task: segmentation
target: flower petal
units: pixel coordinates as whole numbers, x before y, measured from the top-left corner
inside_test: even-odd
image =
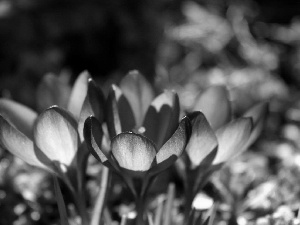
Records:
[[[94,116],[102,123],[104,119],[104,95],[102,91],[96,84],[92,79],[89,79],[87,96],[86,97],[82,107],[78,124],[78,129],[80,137],[82,142],[84,141],[83,134],[83,129],[85,121],[90,115]]]
[[[134,116],[132,110],[128,101],[122,92],[116,85],[112,85],[112,86],[109,92],[106,108],[107,112],[106,111],[107,119],[107,123],[110,136],[112,138],[123,131],[132,131],[132,130],[135,126],[135,121]]]
[[[151,102],[154,97],[154,92],[149,82],[137,71],[130,71],[122,80],[120,84],[120,88],[128,100],[133,111],[137,127],[141,126],[144,119],[144,116]]]
[[[42,111],[53,105],[57,105],[60,107],[66,108],[68,103],[68,100],[70,96],[71,89],[69,85],[68,80],[64,75],[63,77],[64,74],[57,76],[51,73],[49,73],[44,76],[37,89],[37,106],[39,111]]]
[[[109,152],[107,152],[103,151],[101,147],[102,143],[103,133],[102,127],[100,123],[95,117],[91,116],[90,117],[86,119],[84,126],[84,137],[86,141],[89,150],[94,157],[99,161],[103,163],[104,163],[108,160],[109,156]]]
[[[214,130],[218,129],[220,127],[231,120],[231,107],[230,102],[228,98],[228,93],[227,89],[223,86],[213,86],[209,88],[203,93],[201,95],[197,101],[194,108],[194,111],[202,111],[205,116],[213,129]]]
[[[12,124],[19,130],[27,136],[27,137],[32,138],[33,136],[32,129],[33,131],[33,125],[37,117],[37,113],[32,110],[24,105],[21,104],[8,99],[0,99],[0,114],[2,115]]]
[[[38,118],[35,125],[34,130],[34,139],[36,144],[50,160],[59,162],[67,166],[69,166],[74,158],[79,144],[79,140],[76,121],[74,119],[68,112],[60,108],[56,107],[51,107],[43,112]]]
[[[264,122],[266,118],[268,111],[268,104],[267,102],[264,102],[257,104],[249,109],[243,116],[244,117],[251,117],[253,121],[253,127],[250,138],[249,139],[246,146],[248,147],[257,139],[261,132],[263,128]]]
[[[90,75],[86,70],[79,75],[74,84],[70,97],[68,107],[68,111],[70,111],[75,117],[77,119],[79,118],[83,103],[87,94],[88,84],[88,80],[90,77]]]
[[[155,147],[152,142],[145,137],[137,134],[131,133],[121,133],[112,139],[111,146],[112,152],[120,167],[124,169],[132,171],[141,172],[148,171],[152,165],[154,158],[155,160],[156,151]]]
[[[217,164],[225,162],[236,156],[242,152],[244,150],[245,150],[244,146],[247,142],[248,141],[251,134],[252,126],[252,119],[250,118],[240,118],[231,122],[220,128],[216,131],[216,135],[218,140],[219,146],[217,154],[213,162],[213,164]]]
[[[32,141],[26,136],[21,132],[14,127],[6,120],[0,115],[0,141],[2,146],[10,152],[24,161],[29,164],[43,168],[48,170],[48,169],[37,157],[35,153],[33,141]]]
[[[187,116],[190,118],[192,125],[192,132],[191,137],[187,145],[186,150],[188,156],[193,168],[194,167],[199,166],[204,159],[217,147],[218,143],[217,138],[214,132],[210,126],[203,113],[201,112],[195,112]]]
[[[176,161],[178,157],[180,157],[189,139],[191,132],[191,125],[190,121],[188,117],[184,117],[179,124],[178,128],[168,141],[163,145],[156,155],[156,159],[157,165],[153,168],[152,172],[155,173],[161,172],[169,167]]]
[[[165,92],[156,97],[151,104],[146,114],[145,119],[143,126],[145,129],[144,135],[154,142],[158,149],[169,139],[176,129],[178,125],[179,115],[179,103],[178,96],[175,92],[171,91],[165,91]]]

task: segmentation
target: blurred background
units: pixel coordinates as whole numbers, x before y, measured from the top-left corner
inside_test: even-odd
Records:
[[[183,110],[189,110],[201,92],[210,85],[223,84],[228,87],[235,115],[239,115],[255,103],[267,100],[270,104],[270,113],[263,133],[248,155],[243,156],[242,161],[246,174],[231,172],[236,170],[229,167],[230,175],[223,174],[223,178],[230,176],[236,186],[250,190],[244,183],[252,179],[251,189],[268,182],[268,178],[272,177],[278,192],[275,199],[264,215],[275,211],[279,205],[287,204],[293,210],[299,209],[300,195],[299,181],[300,167],[300,90],[300,0],[246,0],[242,1],[236,0],[100,0],[0,0],[0,95],[36,108],[36,88],[41,79],[46,73],[65,74],[70,77],[71,84],[82,70],[88,70],[96,81],[106,89],[110,83],[119,81],[129,70],[137,69],[159,89],[172,88],[178,91]],[[24,163],[1,150],[0,155],[0,214],[6,217],[0,217],[0,224],[52,224],[57,221],[57,210],[52,191],[52,183],[43,172],[27,167]],[[254,202],[269,201],[270,191]],[[246,175],[252,172],[251,179]]]
[[[0,88],[2,95],[10,94],[18,100],[34,107],[31,97],[35,87],[45,73],[71,73],[73,81],[82,70],[88,70],[93,77],[105,80],[120,76],[132,69],[139,69],[151,82],[165,80],[178,83],[196,74],[197,78],[208,76],[215,82],[225,82],[219,80],[231,76],[246,76],[242,79],[263,79],[270,76],[275,80],[280,79],[283,85],[295,87],[300,85],[299,64],[300,4],[297,0],[262,1],[248,0],[243,1],[233,0],[201,0],[197,1],[177,0],[146,1],[132,0],[88,0],[84,1],[76,0],[0,0]]]

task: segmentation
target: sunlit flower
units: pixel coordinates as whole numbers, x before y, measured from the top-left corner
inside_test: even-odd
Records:
[[[232,120],[231,107],[226,88],[222,86],[214,86],[205,91],[199,98],[194,108],[196,111],[188,115],[192,125],[192,133],[181,161],[178,165],[186,186],[186,207],[188,211],[194,197],[207,181],[211,174],[222,167],[222,165],[241,153],[249,147],[258,136],[262,129],[263,123],[267,110],[267,103],[258,104],[245,113],[242,117]]]
[[[93,155],[101,162],[121,175],[128,185],[135,196],[143,196],[153,176],[171,166],[180,155],[185,147],[189,137],[190,127],[190,123],[187,117],[182,119],[178,125],[179,109],[178,97],[174,92],[166,91],[155,98],[150,84],[137,71],[130,72],[121,82],[119,87],[114,84],[110,91],[106,109],[108,110],[107,117],[108,128],[111,138],[111,150],[106,150],[100,147],[103,133],[100,124],[93,116],[86,120],[84,131],[86,141]]]
[[[225,86],[212,86],[202,93],[196,101],[192,111],[200,111],[204,114],[212,129],[216,130],[232,120],[232,115],[233,111],[231,103],[229,99],[229,95],[228,91]],[[263,127],[263,123],[266,117],[268,109],[268,105],[266,102],[262,102],[255,105],[247,111],[241,116],[246,117],[251,117],[253,120],[253,128],[251,133],[251,137],[249,139],[248,145],[252,144],[257,138],[261,132]]]
[[[103,121],[103,95],[101,91],[90,77],[88,73],[85,72],[80,75],[76,81],[69,98],[68,111],[56,106],[52,106],[40,114],[21,104],[8,99],[0,99],[0,140],[3,147],[29,164],[40,167],[53,172],[57,172],[61,174],[69,170],[71,167],[77,170],[81,167],[81,161],[84,156],[78,150],[83,148],[81,143],[84,141],[83,136],[83,127],[85,119],[90,115],[94,115],[101,121]],[[47,93],[46,89],[52,85],[53,91],[45,95],[45,100],[50,104],[54,103],[55,98],[49,101],[51,94],[55,95],[55,86],[53,82],[48,83],[44,81],[44,93]],[[52,75],[47,75],[46,80],[56,80]]]

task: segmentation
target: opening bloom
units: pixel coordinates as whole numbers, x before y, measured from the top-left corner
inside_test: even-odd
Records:
[[[183,151],[189,138],[190,128],[190,122],[187,117],[183,118],[178,124],[179,110],[178,96],[174,92],[166,91],[155,98],[150,84],[136,71],[132,71],[121,81],[120,86],[112,85],[108,98],[106,107],[107,111],[107,124],[111,140],[111,149],[107,150],[101,148],[101,144],[103,132],[101,128],[101,124],[93,117],[88,118],[85,123],[84,132],[85,138],[91,152],[100,162],[119,173],[123,177],[130,188],[135,195],[139,196],[144,194],[152,177],[172,165]]]
[[[185,182],[186,196],[186,218],[194,197],[207,181],[211,174],[222,167],[222,165],[247,149],[259,135],[262,129],[264,120],[267,112],[267,103],[261,103],[255,106],[245,113],[242,117],[232,120],[232,111],[226,88],[223,86],[213,86],[205,91],[199,98],[194,108],[196,111],[188,115],[192,125],[192,133],[181,161],[179,164],[179,169]]]
[[[195,169],[201,165],[207,163],[213,165],[217,165],[225,163],[245,150],[256,140],[262,129],[264,120],[267,113],[267,103],[259,103],[244,113],[243,117],[237,119],[231,120],[232,116],[232,111],[227,90],[224,86],[214,86],[207,89],[199,98],[194,108],[196,111],[188,115],[192,124],[192,132],[191,137],[185,151],[186,156],[185,165],[191,169]]]
[[[57,165],[61,165],[66,168],[70,167],[72,163],[77,164],[75,156],[83,141],[83,125],[86,118],[91,115],[95,115],[100,121],[103,121],[103,106],[104,98],[102,92],[90,77],[88,73],[82,73],[78,78],[75,83],[70,96],[68,106],[68,111],[56,106],[52,106],[40,114],[23,105],[8,99],[0,99],[0,140],[3,147],[29,164],[40,167],[53,172],[57,170]],[[45,99],[49,99],[50,92],[46,95]],[[47,79],[52,79],[52,75],[48,75]],[[56,84],[50,82],[49,85]]]

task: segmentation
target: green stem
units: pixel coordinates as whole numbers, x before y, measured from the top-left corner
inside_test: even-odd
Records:
[[[194,195],[192,191],[187,189],[185,192],[185,204],[184,215],[184,219],[185,223],[183,224],[187,224],[186,223],[189,219],[189,217],[191,213],[193,200],[194,200]]]
[[[76,193],[73,193],[74,202],[75,202],[77,209],[82,221],[81,224],[84,225],[88,225],[89,223],[89,219],[86,207],[85,196],[85,194],[80,191]]]
[[[167,197],[165,208],[165,214],[163,222],[163,225],[170,225],[172,222],[172,210],[175,194],[175,186],[172,182],[170,185],[169,183]]]
[[[140,196],[138,198],[137,196],[136,203],[136,210],[137,212],[136,225],[145,225],[144,214],[145,205],[144,198]]]
[[[184,182],[185,188],[185,202],[184,215],[184,219],[185,223],[183,224],[186,224],[189,219],[190,213],[191,215],[192,206],[195,195],[196,194],[194,190],[195,180],[193,176],[190,176],[192,172],[193,171],[187,171],[186,176],[186,178]]]
[[[107,167],[103,167],[102,172],[100,187],[99,193],[96,200],[93,212],[91,221],[91,225],[99,225],[99,221],[100,222],[104,204],[105,204],[107,190],[110,177],[109,169]]]

